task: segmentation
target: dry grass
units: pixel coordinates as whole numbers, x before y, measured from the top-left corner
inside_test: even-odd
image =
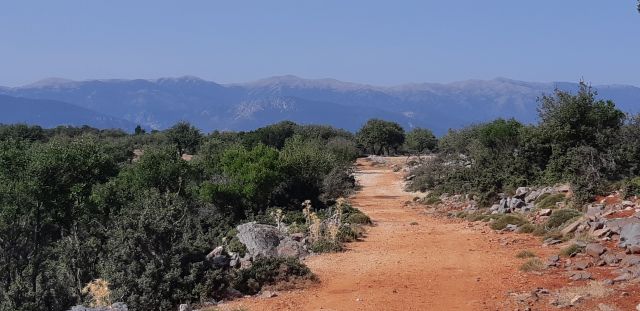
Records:
[[[522,259],[529,258],[533,258],[537,257],[537,255],[531,251],[527,250],[522,250],[515,256],[518,258]]]
[[[90,298],[90,307],[107,307],[111,305],[111,292],[109,288],[109,282],[105,280],[101,279],[97,279],[90,282],[82,289],[82,293],[88,295]]]
[[[576,287],[567,287],[563,288],[558,291],[556,299],[559,305],[570,305],[572,300],[577,297],[582,297],[583,299],[602,298],[606,297],[611,294],[613,290],[605,285],[601,282],[594,281],[584,286]]]
[[[572,257],[577,254],[583,251],[584,249],[585,248],[581,246],[576,244],[572,244],[564,248],[560,251],[560,255],[564,257]]]
[[[539,259],[537,258],[533,258],[531,259],[530,259],[526,262],[520,267],[520,270],[524,272],[529,272],[540,271],[544,270],[545,266],[543,262]]]

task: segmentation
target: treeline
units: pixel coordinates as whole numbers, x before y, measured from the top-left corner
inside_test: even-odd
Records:
[[[287,121],[249,132],[216,132],[205,135],[187,123],[180,123],[165,131],[146,133],[140,128],[133,134],[117,131],[64,127],[49,129],[20,125],[0,125],[0,310],[65,310],[88,299],[85,287],[90,281],[100,278],[108,281],[112,300],[126,302],[132,310],[173,310],[178,303],[206,301],[219,298],[236,276],[225,268],[216,268],[204,258],[215,246],[227,243],[231,249],[238,246],[233,239],[236,224],[252,220],[269,223],[274,221],[268,216],[272,208],[301,214],[302,203],[309,199],[317,209],[333,205],[336,199],[346,195],[356,186],[350,168],[359,151],[353,134],[327,126],[299,125]]]
[[[582,204],[593,200],[596,194],[605,194],[612,190],[622,189],[629,195],[639,194],[640,181],[637,177],[640,173],[640,118],[627,116],[610,101],[596,99],[596,92],[582,82],[577,94],[560,91],[540,98],[539,109],[539,123],[535,125],[524,125],[515,120],[498,119],[492,122],[474,125],[460,130],[452,130],[439,140],[437,156],[414,170],[415,178],[408,187],[414,190],[431,190],[437,193],[462,193],[473,194],[485,207],[497,198],[499,193],[513,193],[517,187],[568,183],[572,186],[574,207],[581,208]]]

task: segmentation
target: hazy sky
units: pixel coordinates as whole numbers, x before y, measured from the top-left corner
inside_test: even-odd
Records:
[[[52,1],[0,0],[0,85],[16,86],[47,77],[62,77],[74,79],[107,78],[154,78],[168,76],[194,75],[219,82],[247,81],[274,75],[293,74],[309,78],[329,77],[350,81],[384,85],[412,82],[446,82],[458,80],[503,77],[534,81],[576,81],[582,78],[595,84],[618,83],[640,85],[640,15],[635,9],[636,0],[463,0],[380,1],[366,0],[289,0],[224,1],[98,0]]]

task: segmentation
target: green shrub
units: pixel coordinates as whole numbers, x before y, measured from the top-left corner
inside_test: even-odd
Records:
[[[520,233],[533,233],[536,231],[537,227],[538,226],[528,223],[526,224],[524,224],[518,228],[517,232]]]
[[[543,238],[543,240],[551,239],[556,240],[564,240],[565,237],[563,235],[559,230],[553,230],[549,231],[547,230],[543,230],[545,231],[541,234]]]
[[[566,208],[562,209],[554,210],[553,212],[545,224],[548,229],[558,228],[572,219],[582,215],[580,212],[573,209]]]
[[[540,259],[536,258],[532,258],[523,264],[520,268],[521,271],[526,272],[541,271],[545,268],[544,264]]]
[[[471,213],[466,216],[466,220],[473,222],[482,221],[487,218],[488,215],[480,213]]]
[[[537,200],[536,207],[539,209],[552,209],[556,208],[556,203],[565,201],[565,197],[564,194],[544,194]]]
[[[560,251],[560,255],[566,257],[571,257],[577,254],[582,252],[584,250],[584,246],[582,246],[577,244],[573,244],[564,248]]]
[[[264,285],[274,285],[283,282],[294,282],[300,280],[316,280],[316,276],[312,274],[308,267],[302,263],[296,258],[270,257],[272,258],[260,258],[253,262],[252,266],[247,269],[239,270],[237,277],[233,280],[232,284],[234,288],[245,294],[255,294],[259,292]]]
[[[360,236],[360,234],[356,228],[352,225],[342,225],[339,230],[336,237],[337,240],[343,243],[357,241]]]
[[[518,258],[522,259],[529,258],[533,258],[537,257],[536,254],[528,250],[522,250],[515,256]]]
[[[507,214],[502,216],[498,219],[493,222],[490,227],[495,230],[501,230],[506,228],[506,226],[510,224],[520,226],[528,223],[528,221],[522,217],[518,215],[511,214]]]
[[[622,191],[624,195],[625,199],[626,198],[633,196],[640,196],[640,177],[636,177],[629,179],[625,179],[622,183]]]
[[[434,205],[442,203],[442,201],[440,198],[433,196],[435,197],[426,197],[422,200],[423,204],[428,205]]]
[[[331,240],[331,239],[322,238],[317,241],[313,242],[310,246],[311,251],[315,253],[324,253],[339,252],[343,250],[343,246],[340,242]]]
[[[345,205],[343,209],[342,216],[342,221],[346,223],[352,224],[367,225],[371,225],[372,223],[371,218],[359,210],[349,205]]]

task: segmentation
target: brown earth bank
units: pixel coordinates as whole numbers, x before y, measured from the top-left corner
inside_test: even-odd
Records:
[[[524,234],[494,232],[483,223],[471,223],[428,215],[422,206],[407,203],[415,196],[403,190],[403,173],[391,170],[391,163],[402,164],[403,158],[387,159],[388,165],[377,165],[365,158],[357,161],[357,177],[361,188],[350,200],[352,204],[370,216],[375,224],[369,228],[363,241],[350,243],[346,252],[311,256],[304,261],[320,279],[320,283],[304,289],[278,293],[278,297],[268,298],[253,297],[241,299],[218,306],[217,310],[231,310],[242,308],[252,311],[267,310],[528,310],[557,310],[546,298],[532,303],[529,294],[537,288],[545,288],[552,292],[561,288],[587,286],[587,281],[570,282],[563,272],[537,274],[521,272],[518,268],[527,260],[514,257],[521,250],[531,250],[543,260],[558,253],[559,246],[542,247],[539,238]],[[637,283],[624,291],[614,291],[600,299],[588,299],[571,310],[598,310],[598,303],[604,303],[625,310],[633,310],[640,301]],[[520,299],[523,295],[529,299]]]

